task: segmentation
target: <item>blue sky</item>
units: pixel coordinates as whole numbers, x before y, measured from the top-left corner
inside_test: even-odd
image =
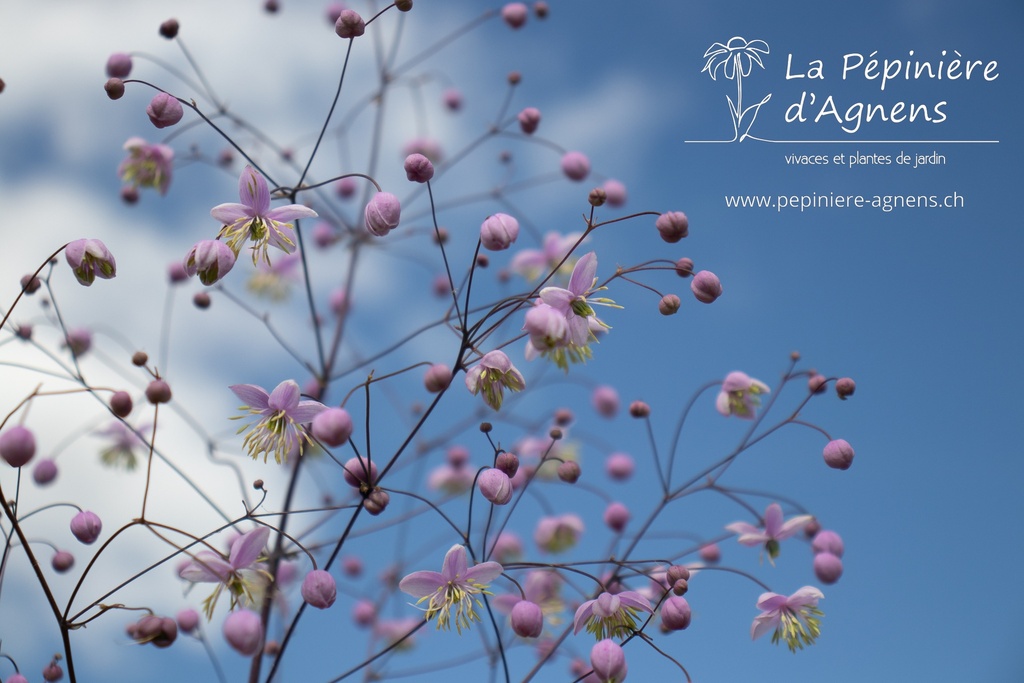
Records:
[[[506,93],[500,84],[511,69],[525,76],[510,108],[540,107],[544,137],[589,154],[597,180],[612,176],[627,184],[627,210],[685,210],[692,226],[685,242],[665,246],[646,217],[601,231],[592,239],[603,273],[648,259],[687,256],[721,276],[726,294],[711,307],[695,303],[678,277],[650,279],[684,299],[679,315],[662,319],[649,292],[617,284],[609,294],[627,308],[603,316],[614,327],[587,368],[623,395],[652,403],[658,448],[666,449],[678,410],[696,388],[739,368],[776,388],[791,351],[800,350],[806,367],[857,380],[857,394],[843,404],[830,395],[812,403],[804,417],[854,445],[857,457],[849,472],[829,471],[820,460],[822,438],[809,430],[786,430],[736,463],[727,484],[772,490],[795,500],[846,540],[845,575],[826,591],[824,632],[816,646],[795,655],[747,635],[759,587],[709,572],[692,582],[693,626],[662,643],[699,681],[828,680],[1016,681],[1024,677],[1018,614],[1024,603],[1018,568],[1024,560],[1016,529],[1024,480],[1016,415],[1021,383],[1022,241],[1015,204],[1019,196],[1021,56],[1016,48],[1024,21],[1020,2],[873,1],[851,7],[810,2],[693,2],[632,9],[618,2],[552,2],[551,17],[514,32],[493,20],[437,56],[428,95],[450,82],[465,90],[466,107],[456,118],[432,109],[427,129],[456,147],[482,130]],[[16,276],[86,228],[117,251],[124,280],[63,294],[83,323],[98,318],[104,330],[119,324],[136,345],[156,350],[165,289],[152,276],[210,231],[208,208],[234,198],[234,179],[206,166],[181,164],[168,198],[146,194],[138,207],[121,206],[115,169],[130,135],[157,136],[141,113],[149,96],[138,89],[114,104],[100,90],[107,53],[137,49],[177,61],[179,55],[155,35],[155,25],[173,13],[225,99],[290,144],[306,145],[340,61],[337,42],[325,41],[321,4],[285,0],[282,15],[268,20],[255,2],[230,2],[215,10],[194,1],[99,15],[110,3],[33,3],[17,0],[0,13],[0,204],[9,240],[3,301],[11,300]],[[274,383],[299,371],[293,363],[267,364],[269,344],[243,315],[218,323],[191,310],[181,296],[168,366],[179,372],[182,402],[211,417],[209,430],[226,437],[235,400],[219,388],[236,382]],[[650,502],[650,454],[642,431],[625,416],[603,422],[585,411],[591,377],[575,369],[566,383],[516,359],[546,386],[524,408],[584,401],[573,429],[594,486],[640,511]],[[395,254],[380,254],[354,318],[385,339],[435,313],[427,307],[394,316],[433,275],[413,247],[396,242]],[[473,232],[481,211],[514,210],[536,231],[578,229],[582,186],[562,181],[508,197],[504,205],[475,204],[444,214],[454,234]],[[771,49],[743,82],[746,106],[770,94],[749,132],[765,141],[706,144],[733,136],[726,96],[736,97],[736,81],[701,73],[707,47],[735,36],[766,42]],[[129,671],[147,661],[165,667],[144,680],[209,675],[198,645],[161,653],[126,645],[113,618],[81,632],[83,679],[105,670],[100,654],[113,651]],[[893,80],[887,83],[842,71],[845,55],[905,60],[961,57],[996,64],[994,80]],[[826,114],[817,122],[786,122],[786,110],[806,92],[834,100],[840,113],[857,104],[942,106],[944,122],[869,122],[851,135]],[[726,196],[955,195],[964,199],[958,208],[728,208]],[[723,542],[724,562],[752,572],[783,594],[815,582],[806,543],[789,541],[776,568],[758,565],[757,550]],[[706,393],[685,443],[695,462],[730,448],[746,425],[718,418]],[[744,512],[712,498],[686,503],[663,521],[665,534],[689,529],[708,538]],[[422,3],[411,14],[407,40],[419,46],[480,10],[480,2]],[[435,188],[440,198],[458,196],[502,177],[494,158],[504,142],[483,147],[480,160]],[[385,558],[423,554],[408,569],[436,569],[453,536],[426,524],[410,549]],[[430,628],[419,651],[393,661],[395,672],[459,654],[459,640]],[[608,484],[599,471],[607,449],[631,451],[648,479]],[[286,680],[329,680],[342,666],[303,669],[324,644],[309,635],[310,648],[285,665]],[[339,609],[308,619],[309,634],[324,628],[361,648],[340,598]],[[630,647],[631,681],[677,675],[665,662]],[[557,154],[516,147],[517,172],[529,177],[557,166]],[[0,626],[0,638],[32,674],[57,641],[37,652]],[[7,584],[0,609],[35,624],[31,598]],[[309,344],[302,310],[274,314],[300,344]],[[946,163],[915,168],[894,162],[901,153],[942,155]],[[432,435],[475,405],[459,394]],[[806,69],[819,59],[823,79],[787,78],[787,63]],[[247,343],[221,341],[218,324],[239,324]],[[827,155],[826,166],[793,166],[786,155]],[[308,35],[304,45],[255,41],[250,36]],[[371,575],[342,589],[344,600],[373,589]],[[385,186],[406,188],[396,163],[380,172]],[[849,154],[887,156],[892,163],[849,166]],[[596,516],[586,551],[606,551]],[[189,602],[173,588],[160,604],[171,611]],[[537,680],[572,680],[560,662]],[[394,147],[416,127],[398,115]],[[242,658],[225,652],[224,667],[241,673]],[[380,342],[368,335],[351,352],[363,354]],[[415,616],[399,599],[388,614]],[[138,479],[121,478],[116,485],[134,492]],[[465,669],[478,678],[487,668],[480,662]],[[245,461],[246,479],[265,472]],[[558,507],[560,492],[535,505]],[[186,134],[171,144],[186,157]],[[792,391],[779,404],[794,406],[800,395]],[[432,336],[414,355],[444,341]],[[148,64],[145,75],[168,81]],[[198,133],[204,151],[218,148]],[[5,405],[22,394],[4,390]],[[508,427],[504,442],[523,435]]]

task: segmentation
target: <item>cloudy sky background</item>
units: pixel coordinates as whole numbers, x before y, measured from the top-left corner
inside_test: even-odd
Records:
[[[415,71],[427,75],[416,98],[397,87],[376,176],[403,199],[415,191],[401,174],[401,145],[426,133],[457,151],[487,129],[507,96],[506,73],[524,74],[507,110],[540,107],[543,138],[590,155],[595,175],[580,185],[557,178],[558,151],[512,139],[491,140],[434,185],[439,202],[487,191],[507,177],[552,181],[444,212],[454,258],[465,264],[481,217],[499,209],[521,216],[524,247],[539,233],[579,229],[586,189],[609,176],[627,184],[629,211],[687,211],[692,235],[679,245],[664,245],[646,217],[594,235],[602,276],[618,265],[686,255],[721,276],[726,294],[711,307],[696,303],[675,275],[643,280],[683,298],[680,314],[662,319],[652,293],[618,283],[609,294],[627,308],[604,315],[614,328],[587,369],[562,380],[512,355],[539,389],[519,403],[524,415],[542,415],[544,406],[574,404],[586,483],[627,504],[641,520],[652,498],[650,453],[642,430],[625,416],[599,421],[585,404],[595,377],[655,406],[655,435],[664,450],[681,406],[696,388],[739,368],[775,387],[793,349],[824,374],[856,378],[857,395],[843,404],[830,394],[812,403],[804,417],[854,444],[858,458],[845,474],[826,469],[819,456],[824,440],[811,431],[785,430],[738,462],[726,483],[788,495],[844,536],[844,578],[824,591],[826,619],[820,643],[796,656],[747,635],[759,587],[711,571],[692,583],[693,626],[660,643],[700,681],[815,680],[1020,680],[1021,548],[1014,526],[1024,511],[1017,410],[1022,374],[1019,197],[1021,57],[1015,46],[1024,25],[1024,10],[1014,1],[976,3],[874,0],[854,10],[811,3],[700,2],[631,10],[616,2],[552,2],[551,18],[514,32],[493,18]],[[95,328],[98,352],[84,365],[95,384],[141,387],[143,379],[125,360],[138,347],[160,357],[166,265],[217,230],[208,208],[235,199],[238,164],[229,173],[205,164],[179,164],[167,198],[145,191],[138,206],[122,205],[115,171],[128,136],[160,139],[143,112],[152,92],[135,84],[119,103],[105,98],[103,66],[111,51],[142,51],[185,69],[179,51],[155,32],[170,15],[222,100],[282,144],[306,151],[332,95],[344,47],[323,18],[323,3],[284,0],[281,14],[269,18],[256,2],[151,4],[13,1],[0,12],[0,202],[7,245],[0,301],[13,301],[18,279],[67,240],[101,237],[118,256],[118,279],[80,289],[61,265],[54,277],[55,294],[69,325]],[[230,436],[236,401],[225,386],[305,378],[298,364],[283,358],[260,323],[215,294],[213,308],[200,313],[188,302],[198,282],[174,292],[169,356],[161,359],[179,405],[217,439]],[[60,452],[61,479],[49,490],[23,484],[26,507],[69,498],[102,514],[109,530],[138,514],[142,476],[95,472],[96,437],[78,436],[105,424],[90,398],[36,400],[26,424],[39,427],[41,451]],[[367,252],[355,296],[349,361],[440,315],[445,303],[422,294],[440,267],[435,254],[396,230],[387,247]],[[335,609],[309,617],[284,669],[287,680],[331,680],[345,664],[305,665],[343,642],[342,663],[366,646],[347,618],[355,595],[376,596],[376,572],[393,560],[407,569],[436,569],[455,536],[424,521],[411,542],[388,532],[352,543],[367,558],[367,576],[343,585]],[[117,680],[209,679],[209,666],[198,644],[184,641],[164,653],[131,645],[120,633],[128,619],[114,614],[74,634],[79,675]],[[17,549],[0,596],[2,652],[15,656],[31,680],[60,644]],[[772,51],[743,84],[747,104],[771,92],[751,132],[771,140],[833,140],[829,143],[697,144],[732,136],[725,95],[735,96],[735,82],[701,73],[707,47],[735,36],[765,40]],[[207,464],[202,437],[166,416],[160,443],[227,515],[240,513],[241,481],[262,477],[279,501],[285,479],[272,468],[223,452],[242,471]],[[851,136],[833,122],[786,124],[784,112],[806,89],[840,104],[947,101],[945,123],[869,124]],[[841,77],[843,54],[905,59],[909,52],[934,60],[942,50],[998,64],[997,80],[890,82]],[[965,197],[960,209],[818,209],[805,212],[725,208],[725,194],[949,194]],[[775,568],[758,565],[757,551],[723,542],[724,562],[754,573],[783,594],[814,583],[809,547],[791,540]],[[483,10],[479,2],[422,3],[406,18],[401,55],[411,56]],[[698,404],[681,473],[728,451],[747,425],[718,418],[708,392]],[[219,518],[160,463],[152,516],[212,531]],[[900,153],[944,154],[945,166],[795,168],[784,163],[785,154]],[[667,537],[687,530],[708,539],[745,514],[709,496],[684,503],[656,529]],[[81,593],[96,596],[164,550],[139,531],[114,548]],[[556,490],[521,516],[523,537],[543,510],[583,505],[592,531],[579,557],[607,553],[599,496]],[[206,594],[182,596],[168,569],[108,600],[174,612]],[[395,444],[410,415],[390,409],[427,396],[413,380],[375,397],[381,449]],[[394,674],[462,655],[466,641],[428,628],[417,636],[423,647],[388,664]],[[331,140],[312,174],[320,179],[365,167],[365,141],[358,129],[341,143]],[[311,353],[307,310],[294,298],[292,307],[272,309],[272,323],[302,353]],[[403,350],[394,361],[450,360],[451,337],[434,330]],[[609,484],[600,471],[608,450],[627,450],[637,457],[639,476],[627,484]],[[373,43],[357,43],[344,108],[367,93]],[[345,266],[342,253],[313,254],[321,307]],[[455,389],[427,439],[441,436],[479,404]],[[208,159],[223,147],[208,132],[167,130],[181,162],[194,142]],[[678,674],[664,660],[629,646],[631,674],[638,680]],[[139,56],[133,74],[203,103],[201,97]],[[77,550],[62,513],[52,511],[31,532]],[[3,398],[10,408],[40,381],[38,375],[5,370]],[[56,334],[30,299],[13,320],[36,322],[38,338],[55,348]],[[422,195],[405,205],[403,229],[415,235],[425,227]],[[786,79],[787,54],[795,67],[822,60],[824,80]],[[305,491],[311,500],[343,489],[325,467]],[[448,85],[463,90],[466,107],[453,117],[438,104]],[[4,358],[46,367],[49,360],[16,348],[4,331]],[[411,479],[444,461],[436,448],[403,474]],[[483,465],[485,444],[470,430],[458,437]],[[256,156],[285,181],[295,177],[265,149]],[[250,266],[240,261],[227,286],[241,295]],[[246,663],[225,651],[220,662],[237,681]],[[335,402],[370,369],[362,367],[341,379]],[[541,680],[570,680],[564,660],[549,666]],[[509,424],[497,435],[506,446],[530,430]],[[518,652],[513,674],[524,674],[533,656]],[[921,143],[917,140],[998,140],[995,144]],[[399,598],[386,616],[416,616]],[[512,170],[496,161],[503,149],[513,150]],[[463,670],[478,679],[488,666],[478,661]],[[586,640],[576,637],[566,651],[585,654]],[[64,576],[54,584],[65,599],[73,584]],[[357,216],[356,203],[336,205],[343,216]],[[15,482],[10,472],[1,481],[9,498]],[[389,34],[398,23],[389,13],[381,22]],[[799,390],[779,402],[795,406]],[[511,258],[500,254],[491,275]]]

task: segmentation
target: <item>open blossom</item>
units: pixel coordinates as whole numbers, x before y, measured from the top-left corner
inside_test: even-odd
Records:
[[[226,587],[230,593],[232,610],[238,604],[252,605],[257,603],[271,577],[259,564],[271,530],[264,526],[260,526],[238,537],[232,542],[227,560],[220,554],[209,549],[195,553],[190,561],[179,569],[179,577],[193,583],[205,582],[218,584],[213,593],[203,602],[204,612],[210,619],[220,594]]]
[[[577,610],[574,617],[574,633],[578,633],[585,628],[599,639],[628,636],[636,627],[636,619],[639,612],[652,613],[652,608],[648,600],[636,591],[623,591],[617,594],[603,592],[595,599],[584,602]]]
[[[525,386],[525,380],[522,375],[511,362],[505,353],[496,350],[485,354],[477,364],[467,372],[465,381],[468,389],[475,395],[482,391],[485,404],[497,411],[502,407],[504,388],[514,392],[523,390]]]
[[[105,429],[95,432],[96,435],[106,437],[110,440],[109,444],[100,451],[100,458],[104,465],[115,467],[122,466],[129,471],[133,470],[137,464],[136,450],[145,449],[145,443],[138,433],[149,429],[150,425],[141,425],[138,430],[134,430],[121,421],[113,421]]]
[[[239,433],[249,429],[243,443],[251,457],[256,458],[262,453],[265,461],[271,452],[278,463],[283,462],[293,447],[297,447],[300,456],[305,445],[313,446],[313,442],[303,426],[310,423],[321,412],[328,408],[323,404],[312,400],[302,400],[298,384],[293,380],[282,381],[271,393],[256,385],[242,384],[228,387],[246,404],[240,409],[258,417],[257,422],[241,427]],[[240,419],[245,416],[237,416],[232,419]]]
[[[724,416],[734,415],[746,419],[754,419],[756,410],[761,404],[760,395],[771,392],[769,387],[764,383],[750,377],[743,372],[733,371],[726,376],[716,400],[716,409]]]
[[[302,218],[316,217],[318,213],[307,207],[295,204],[270,209],[270,194],[266,180],[248,164],[243,170],[239,179],[239,196],[242,203],[227,203],[216,206],[211,211],[211,216],[224,224],[218,237],[226,239],[226,243],[237,256],[243,244],[252,239],[252,260],[255,265],[260,258],[269,264],[268,247],[273,246],[289,254],[296,249],[296,240],[291,221]]]
[[[292,285],[302,276],[297,267],[301,264],[301,255],[296,252],[285,256],[270,264],[262,261],[258,263],[247,284],[247,288],[255,295],[266,297],[273,301],[278,302],[286,300],[290,293]]]
[[[810,515],[800,515],[783,522],[783,514],[780,504],[772,503],[767,508],[764,515],[764,528],[753,526],[745,522],[737,522],[727,525],[726,529],[738,534],[738,542],[744,545],[753,546],[763,544],[768,553],[770,561],[775,559],[780,551],[780,541],[789,538],[804,528],[814,517]]]
[[[535,528],[534,539],[538,546],[543,550],[554,553],[563,551],[575,546],[584,530],[584,525],[580,516],[570,513],[555,517],[545,517],[540,520]]]
[[[77,279],[83,286],[90,286],[98,276],[103,279],[112,279],[116,273],[115,259],[103,242],[97,239],[78,239],[67,244],[65,248],[65,256]]]
[[[166,194],[172,178],[174,151],[169,146],[161,144],[150,144],[140,137],[132,137],[125,142],[123,148],[129,153],[119,166],[117,172],[122,181],[134,188],[155,188],[162,194]]]
[[[417,605],[426,601],[425,617],[428,621],[436,616],[438,629],[449,629],[454,612],[454,623],[459,634],[465,628],[469,628],[472,620],[480,621],[474,606],[482,606],[477,595],[490,594],[487,590],[488,584],[504,571],[498,562],[487,561],[468,568],[466,547],[457,543],[449,549],[445,556],[441,572],[427,571],[416,571],[403,578],[399,584],[400,590],[417,598]]]
[[[570,275],[577,259],[568,256],[582,236],[582,233],[570,233],[563,236],[555,232],[550,232],[545,235],[542,249],[523,249],[516,253],[509,266],[512,270],[528,280],[535,280],[547,274],[550,270],[558,268],[557,275]]]
[[[772,643],[777,644],[780,639],[785,641],[791,652],[813,643],[820,633],[820,617],[824,615],[817,606],[818,601],[824,597],[821,591],[811,586],[805,586],[788,597],[770,592],[763,593],[758,600],[757,606],[763,613],[754,618],[751,629],[751,639],[756,639],[768,632],[773,630]]]
[[[608,325],[599,320],[590,304],[616,306],[612,300],[600,297],[596,298],[590,295],[605,288],[595,288],[597,263],[596,253],[590,252],[579,259],[574,268],[568,284],[568,288],[546,287],[540,291],[540,298],[543,304],[549,306],[565,318],[567,328],[561,343],[551,349],[535,348],[542,355],[549,355],[562,369],[567,369],[568,361],[582,362],[591,356],[589,344],[592,340],[596,340],[595,329],[608,329]],[[535,335],[531,332],[531,346]]]
[[[190,277],[198,274],[201,282],[208,286],[215,283],[227,275],[234,266],[236,259],[236,253],[224,243],[218,240],[201,240],[188,252],[182,264],[186,274]]]

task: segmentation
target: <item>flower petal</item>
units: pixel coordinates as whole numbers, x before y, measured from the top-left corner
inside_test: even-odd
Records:
[[[232,543],[229,560],[232,567],[238,569],[250,567],[259,557],[266,545],[271,530],[264,526],[260,526],[255,529],[239,537]]]
[[[464,582],[472,581],[478,584],[487,584],[502,574],[504,570],[500,563],[492,561],[488,561],[473,566],[463,573]]]
[[[233,570],[232,566],[219,555],[211,551],[204,551],[196,554],[193,560],[179,570],[179,577],[193,583],[202,582],[224,582]]]
[[[301,390],[298,384],[293,380],[285,380],[278,385],[269,396],[268,405],[271,409],[284,411],[288,414],[298,406],[301,395]]]
[[[223,203],[211,209],[211,216],[224,225],[230,225],[239,220],[253,217],[253,212],[249,207],[236,203]]]
[[[239,179],[239,195],[241,202],[252,210],[255,215],[265,216],[269,209],[270,201],[269,190],[265,179],[248,164],[243,170]]]
[[[297,219],[318,217],[318,215],[315,211],[305,206],[297,204],[287,205],[288,206],[277,207],[265,214],[268,220],[284,223],[288,223]]]
[[[446,582],[458,579],[462,579],[465,575],[468,568],[466,548],[460,544],[452,545],[444,559],[441,573]]]
[[[440,573],[432,571],[418,571],[410,574],[403,578],[399,584],[399,589],[406,593],[418,598],[421,598],[435,593],[440,587],[445,585],[447,581]]]
[[[231,385],[230,388],[232,392],[250,408],[258,410],[267,410],[269,395],[264,388],[255,385],[247,384]]]
[[[580,258],[576,264],[571,275],[568,288],[575,296],[584,295],[593,286],[596,274],[597,264],[597,260],[595,252],[590,252]]]
[[[328,409],[326,405],[313,400],[302,400],[297,407],[288,411],[289,416],[296,424],[306,424],[312,422],[314,418],[322,412]]]

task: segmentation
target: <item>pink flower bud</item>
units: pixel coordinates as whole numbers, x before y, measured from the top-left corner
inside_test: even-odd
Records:
[[[843,400],[854,394],[856,386],[854,380],[848,377],[838,379],[835,386],[838,397]]]
[[[320,221],[314,226],[313,233],[313,238],[317,247],[321,249],[325,249],[336,243],[340,238],[340,234],[328,223],[324,221]]]
[[[483,246],[487,249],[497,251],[508,249],[517,239],[519,231],[519,223],[514,217],[503,213],[496,213],[486,218],[483,222],[480,229],[480,239]]]
[[[502,18],[512,29],[518,29],[524,25],[528,16],[528,8],[524,3],[516,2],[506,4],[501,11]]]
[[[836,583],[843,573],[843,567],[842,560],[837,556],[829,552],[822,552],[815,555],[813,562],[813,567],[815,575],[822,583],[830,585]]]
[[[813,394],[819,394],[824,392],[827,387],[827,378],[820,374],[814,373],[808,379],[808,390]]]
[[[609,455],[605,464],[607,474],[612,479],[618,481],[623,481],[627,480],[633,475],[635,468],[635,459],[630,455],[625,453],[617,452]]]
[[[104,85],[104,89],[109,99],[113,100],[117,100],[124,96],[125,89],[124,82],[118,78],[109,78]]]
[[[155,127],[160,129],[172,126],[178,123],[183,118],[183,109],[181,103],[174,97],[166,93],[162,92],[154,96],[147,108],[147,114]]]
[[[594,645],[590,653],[591,667],[601,683],[619,683],[625,680],[627,672],[627,666],[623,649],[619,644],[610,639],[604,639]]]
[[[495,460],[495,468],[503,472],[510,478],[514,477],[518,471],[520,465],[518,456],[514,453],[505,451],[499,454]]]
[[[602,188],[605,192],[607,204],[612,207],[617,207],[621,206],[626,202],[627,194],[625,185],[619,181],[614,179],[609,179],[603,183]]]
[[[685,278],[691,276],[693,273],[694,263],[692,259],[685,257],[678,259],[675,265],[675,271],[678,276]]]
[[[132,68],[132,61],[131,56],[125,53],[114,53],[110,55],[106,64],[106,72],[109,77],[123,79],[128,77]]]
[[[589,175],[590,169],[590,161],[583,153],[576,151],[571,151],[564,154],[561,160],[561,168],[564,174],[570,179],[574,181],[582,181]]]
[[[225,243],[218,240],[202,240],[194,245],[182,262],[186,272],[190,277],[198,274],[201,282],[205,285],[210,286],[226,276],[235,265],[236,255]]]
[[[401,207],[398,199],[395,195],[385,192],[378,192],[372,197],[365,210],[365,224],[369,232],[379,237],[387,234],[399,224]]]
[[[721,551],[719,547],[715,542],[701,547],[699,553],[700,556],[703,561],[709,564],[714,564],[720,561],[721,557]]]
[[[362,36],[365,32],[365,23],[361,16],[353,10],[349,9],[343,9],[339,14],[335,27],[336,34],[341,38],[348,39]]]
[[[443,100],[445,105],[449,110],[454,111],[460,110],[463,104],[463,100],[461,92],[455,88],[447,88],[443,94]]]
[[[349,556],[342,559],[342,563],[343,571],[347,576],[355,578],[360,576],[363,571],[363,562],[358,556]]]
[[[328,5],[326,12],[326,16],[328,21],[332,26],[336,24],[341,12],[346,8],[345,4],[341,2],[333,2]]]
[[[532,346],[539,351],[546,351],[554,349],[563,344],[568,333],[568,326],[565,315],[551,306],[542,303],[532,307],[526,312],[523,329],[528,332]]]
[[[612,386],[603,385],[595,388],[591,395],[591,403],[598,414],[606,418],[613,418],[617,413],[620,406],[620,400],[618,392]]]
[[[505,505],[511,500],[512,494],[512,485],[509,476],[504,472],[495,468],[489,468],[480,474],[478,481],[478,486],[482,494],[487,500],[496,505]]]
[[[637,418],[644,418],[650,416],[650,407],[646,402],[637,400],[632,402],[629,407],[629,412],[632,417]]]
[[[676,211],[661,214],[657,219],[655,224],[658,231],[664,241],[670,243],[675,243],[688,236],[688,219],[685,213]]]
[[[424,376],[424,385],[428,392],[433,393],[439,393],[449,386],[453,377],[451,369],[446,364],[433,364],[426,372]]]
[[[56,661],[51,661],[42,671],[43,679],[49,683],[53,683],[62,679],[63,677],[63,669],[58,665]]]
[[[720,280],[714,273],[705,270],[697,273],[694,277],[691,283],[691,289],[696,298],[703,303],[709,304],[713,302],[721,295],[723,290]]]
[[[854,450],[848,442],[842,439],[837,439],[829,442],[825,447],[823,451],[823,456],[825,461],[828,466],[835,469],[844,470],[848,469],[852,464],[854,456]]]
[[[74,564],[74,557],[70,552],[63,550],[58,550],[54,555],[51,561],[51,565],[56,572],[60,573],[64,573],[70,570]]]
[[[17,425],[0,434],[0,456],[12,467],[18,468],[24,466],[34,457],[36,450],[36,444],[34,435],[27,427]]]
[[[844,544],[840,536],[836,532],[829,530],[822,530],[813,536],[812,549],[815,554],[825,552],[830,553],[838,557],[842,557],[844,550]]]
[[[365,627],[371,626],[376,619],[376,608],[371,601],[364,599],[356,602],[352,612],[353,620],[358,626]]]
[[[539,125],[541,118],[541,114],[539,110],[533,107],[526,107],[517,116],[521,129],[523,133],[529,135],[535,132]]]
[[[26,677],[19,673],[15,673],[5,679],[5,683],[29,683]],[[0,91],[2,91],[2,87],[0,87]]]
[[[160,24],[159,31],[160,35],[168,39],[172,39],[176,37],[179,31],[180,26],[178,20],[171,18]]]
[[[68,331],[67,336],[65,341],[65,345],[75,358],[83,356],[91,347],[92,341],[92,335],[91,331],[85,328],[77,328]]]
[[[186,608],[179,611],[176,616],[177,625],[183,633],[192,633],[199,627],[199,613],[194,609],[190,608]]]
[[[43,458],[35,463],[33,470],[33,480],[39,485],[46,485],[52,483],[57,476],[58,470],[54,460],[47,458]]]
[[[103,242],[97,239],[79,239],[68,243],[65,249],[65,257],[79,282],[85,286],[90,286],[96,277],[108,280],[116,276],[116,266],[114,258]]]
[[[313,419],[311,428],[314,437],[330,447],[337,447],[347,442],[353,431],[353,423],[349,414],[345,409],[338,407],[332,407],[318,413]]]
[[[518,636],[525,638],[536,638],[540,636],[543,630],[544,621],[542,609],[535,603],[528,600],[521,600],[513,606],[510,615],[510,623],[513,630]]]
[[[622,532],[626,526],[630,518],[630,514],[628,508],[620,502],[613,502],[607,506],[603,516],[605,524],[611,529],[616,532]]]
[[[125,391],[117,391],[111,396],[110,403],[111,411],[117,416],[123,418],[127,417],[131,413],[133,406],[131,395]]]
[[[148,401],[153,404],[168,403],[172,397],[171,389],[165,380],[158,379],[150,382],[147,386],[145,393]]]
[[[424,183],[430,180],[434,174],[434,167],[430,160],[425,156],[419,153],[415,153],[407,156],[404,163],[404,167],[408,180],[419,183]]]
[[[386,508],[390,501],[390,497],[388,493],[381,489],[374,489],[366,498],[364,502],[364,507],[368,513],[375,516],[381,514]]]
[[[667,294],[659,301],[658,308],[660,313],[665,316],[673,315],[678,311],[681,305],[680,298],[674,294]]]
[[[354,196],[357,188],[354,178],[350,177],[346,177],[338,180],[335,186],[335,190],[339,197],[343,199],[348,199]]]
[[[305,602],[318,609],[327,609],[335,602],[337,591],[335,579],[328,571],[317,569],[309,572],[304,579],[301,588],[301,594]]]
[[[98,515],[90,511],[81,511],[74,516],[70,523],[70,529],[74,536],[82,543],[88,545],[94,543],[98,538],[102,529],[102,523]]]
[[[661,622],[664,628],[674,631],[687,629],[691,622],[691,609],[685,598],[674,595],[665,600],[661,608]]]
[[[263,626],[259,615],[249,609],[237,609],[229,614],[223,622],[223,633],[230,646],[244,656],[253,656],[259,652],[262,644],[264,633]]]
[[[466,465],[469,461],[469,450],[462,446],[451,446],[446,453],[446,461],[454,468],[460,468]]]
[[[560,480],[567,483],[572,484],[576,483],[581,475],[581,469],[578,463],[574,461],[564,461],[557,467],[557,474]]]
[[[687,580],[690,578],[691,574],[688,568],[683,565],[671,565],[666,571],[665,579],[670,585],[680,580]]]
[[[362,457],[355,457],[350,459],[345,463],[344,470],[344,477],[347,483],[352,487],[359,488],[363,483],[371,486],[375,484],[378,474],[376,463],[371,460],[368,464],[366,459]]]

